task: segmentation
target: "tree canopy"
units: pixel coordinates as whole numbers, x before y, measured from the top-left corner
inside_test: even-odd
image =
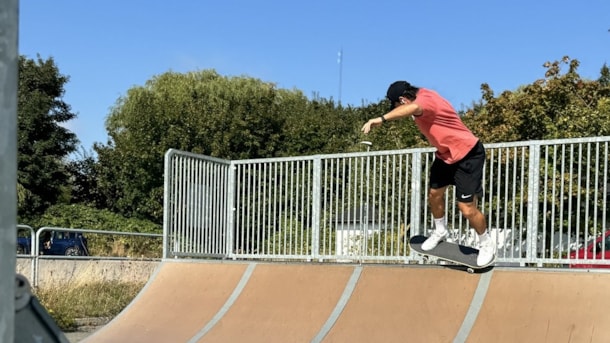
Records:
[[[29,214],[42,211],[51,204],[62,202],[85,203],[130,217],[147,218],[159,223],[162,217],[163,175],[164,153],[171,148],[226,159],[246,159],[362,151],[361,140],[373,141],[373,150],[390,150],[429,145],[411,120],[393,121],[365,136],[359,131],[364,121],[387,112],[387,100],[358,107],[344,106],[325,99],[309,99],[299,90],[279,89],[275,84],[246,76],[225,77],[212,70],[183,73],[167,72],[152,78],[143,85],[131,88],[113,105],[106,122],[108,142],[93,145],[98,157],[84,156],[81,160],[66,161],[67,155],[75,151],[76,136],[60,125],[76,117],[62,98],[67,77],[60,74],[52,59],[35,61],[21,58],[19,92],[19,189],[20,213]],[[579,61],[565,57],[560,60],[544,64],[544,77],[513,90],[504,90],[497,97],[487,83],[481,85],[482,97],[462,114],[464,122],[486,143],[525,140],[610,135],[610,71],[606,65],[602,66],[598,80],[585,80],[578,73]]]
[[[543,77],[529,85],[525,85],[514,91],[504,91],[497,98],[487,84],[482,84],[482,100],[465,113],[464,121],[484,142],[522,141],[545,139],[600,136],[610,135],[610,95],[609,74],[607,66],[603,66],[598,80],[584,80],[577,72],[579,62],[566,56],[559,61],[547,62],[542,66],[547,69]],[[561,75],[561,65],[568,65],[568,71]]]
[[[61,125],[76,117],[68,104],[63,101],[64,85],[69,81],[68,77],[61,75],[52,57],[46,60],[40,58],[33,60],[19,57],[18,110],[18,173],[19,215],[25,216],[41,212],[62,197],[68,189],[68,174],[65,170],[65,158],[74,151],[78,141],[76,135]]]
[[[227,159],[246,159],[333,152],[341,151],[358,141],[360,120],[355,109],[337,106],[330,100],[309,100],[298,90],[278,89],[274,84],[248,77],[224,77],[211,70],[183,74],[169,72],[153,78],[143,86],[130,89],[125,96],[119,99],[107,119],[107,128],[110,139],[107,145],[97,144],[95,148],[98,158],[99,187],[106,200],[105,205],[126,215],[144,214],[150,218],[160,219],[162,214],[163,156],[168,149],[172,148]]]

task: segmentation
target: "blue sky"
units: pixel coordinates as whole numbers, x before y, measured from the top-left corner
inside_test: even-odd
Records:
[[[544,75],[543,62],[561,59],[565,54],[582,62],[579,71],[583,78],[596,79],[603,64],[610,61],[610,1],[600,0],[580,1],[515,0],[511,1],[468,0],[458,1],[385,1],[355,0],[351,1],[315,0],[306,1],[186,0],[169,1],[67,0],[54,1],[20,0],[19,53],[29,58],[54,58],[62,74],[70,77],[64,99],[79,117],[66,125],[78,136],[83,149],[90,151],[94,142],[106,143],[108,137],[104,123],[111,107],[129,88],[142,85],[154,76],[170,71],[183,72],[212,69],[225,76],[248,76],[275,83],[281,88],[298,89],[310,97],[317,96],[357,106],[382,100],[389,83],[403,78],[416,85],[437,90],[459,110],[480,99],[480,85],[487,82],[497,94],[532,82]],[[338,65],[338,53],[343,50],[342,63]]]

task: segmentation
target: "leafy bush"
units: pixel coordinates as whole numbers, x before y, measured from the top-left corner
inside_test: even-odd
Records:
[[[162,234],[162,226],[147,220],[132,218],[126,218],[106,210],[101,210],[78,204],[69,205],[63,204],[51,206],[41,217],[29,221],[25,223],[35,228],[46,227],[56,227],[120,232]],[[162,239],[147,237],[88,233],[87,235],[90,255],[99,256],[120,256],[143,257],[161,257],[162,251]]]

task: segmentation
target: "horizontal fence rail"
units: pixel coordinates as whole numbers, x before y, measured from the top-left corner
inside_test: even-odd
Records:
[[[420,263],[422,259],[410,252],[408,238],[417,234],[429,234],[433,221],[428,205],[428,174],[435,156],[432,148],[413,149],[231,161],[174,150],[167,151],[165,160],[164,257],[189,257],[210,258],[393,263]],[[499,264],[592,267],[610,265],[608,226],[610,137],[585,138],[486,144],[486,161],[483,174],[484,194],[478,205],[486,217],[490,232],[497,245]],[[476,246],[478,237],[458,210],[454,188],[450,186],[446,195],[446,217],[452,241]]]
[[[91,260],[95,259],[106,260],[123,260],[144,259],[143,257],[139,258],[136,256],[112,256],[92,254],[89,244],[89,250],[81,255],[70,256],[62,255],[43,255],[39,248],[44,241],[44,237],[45,233],[55,232],[66,233],[75,233],[89,235],[85,238],[91,242],[91,236],[96,235],[113,240],[117,237],[139,237],[150,241],[163,239],[163,234],[116,231],[55,227],[42,227],[36,230],[27,225],[18,224],[17,229],[18,235],[24,232],[28,234],[23,236],[29,239],[28,254],[22,254],[18,253],[17,256],[21,258],[29,258],[31,261],[31,273],[33,286],[38,286],[39,282],[40,259],[72,259]],[[158,259],[162,257],[158,255],[155,257],[150,257],[145,259]],[[144,248],[151,247],[148,243]],[[86,244],[79,244],[78,246],[86,246]],[[149,251],[149,253],[154,253],[154,251]]]

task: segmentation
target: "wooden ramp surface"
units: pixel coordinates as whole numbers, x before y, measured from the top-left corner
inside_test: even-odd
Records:
[[[136,299],[114,320],[84,341],[88,343],[103,342],[564,342],[610,342],[610,273],[495,268],[486,273],[469,274],[462,270],[435,266],[340,265],[230,262],[168,262],[163,263]]]
[[[216,313],[223,305],[239,282],[247,267],[246,264],[175,263],[174,263],[164,262],[143,290],[123,312],[104,327],[84,341],[89,342],[127,342],[131,343],[166,342],[186,342],[202,328]]]
[[[370,337],[376,342],[405,342],[405,337],[417,338],[417,342],[452,341],[464,318],[478,282],[478,277],[459,271],[433,268],[375,267],[366,267],[363,272],[350,300],[333,328],[326,337],[326,342],[358,342],[365,337]],[[431,323],[436,321],[444,323],[433,331],[429,329]],[[437,295],[432,299],[431,294]]]
[[[507,271],[494,274],[484,305],[479,313],[477,321],[469,337],[469,342],[489,342],[493,336],[495,342],[610,342],[610,274],[606,273],[534,272]]]
[[[257,266],[251,278],[238,299],[226,314],[211,331],[202,338],[199,342],[290,342],[294,338],[298,341],[303,339],[308,341],[316,335],[332,312],[340,298],[353,270],[353,267],[326,265],[263,265]]]

